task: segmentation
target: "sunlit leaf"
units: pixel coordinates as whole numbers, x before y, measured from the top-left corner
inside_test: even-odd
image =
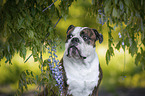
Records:
[[[32,39],[34,38],[34,32],[32,30],[28,30],[27,33],[29,38]]]

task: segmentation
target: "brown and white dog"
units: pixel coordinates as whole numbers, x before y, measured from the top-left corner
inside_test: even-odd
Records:
[[[63,86],[63,96],[98,96],[98,88],[100,84],[102,77],[102,71],[99,62],[98,56],[96,52],[95,51],[95,43],[98,39],[101,44],[103,40],[103,35],[99,33],[98,32],[96,29],[92,29],[87,27],[76,27],[72,25],[71,24],[68,28],[67,33],[67,37],[65,45],[65,51],[63,57],[61,61],[63,76],[64,83]]]
[[[67,33],[67,37],[65,45],[65,51],[63,57],[60,62],[62,67],[61,72],[62,70],[63,78],[63,82],[64,80],[63,87],[63,91],[62,96],[98,96],[98,88],[102,79],[102,70],[100,66],[98,56],[96,52],[95,51],[95,43],[98,39],[101,44],[103,40],[103,35],[99,33],[98,32],[96,29],[92,29],[87,27],[76,27],[72,25],[71,24],[68,28]],[[48,88],[47,85],[44,91],[39,94],[39,96],[50,96],[48,92]],[[50,95],[53,96],[57,96],[55,93],[54,95]]]

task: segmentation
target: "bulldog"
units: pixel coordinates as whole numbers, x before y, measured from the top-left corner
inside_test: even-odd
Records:
[[[96,29],[94,29],[86,27],[76,27],[72,25],[70,25],[67,30],[67,38],[65,44],[65,50],[62,60],[61,58],[61,63],[63,75],[63,82],[64,80],[63,87],[63,96],[98,96],[98,88],[102,79],[102,69],[101,69],[97,53],[95,51],[95,43],[98,39],[100,44],[101,43],[103,42],[103,35],[99,33],[98,32]]]

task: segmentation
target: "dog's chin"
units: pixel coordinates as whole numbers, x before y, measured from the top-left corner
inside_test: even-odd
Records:
[[[82,56],[80,51],[76,46],[72,45],[73,46],[69,46],[67,54],[68,57],[78,59],[86,59],[86,57]]]

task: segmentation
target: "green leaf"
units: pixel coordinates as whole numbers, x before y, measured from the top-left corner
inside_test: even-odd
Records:
[[[117,5],[118,1],[119,0],[114,0],[116,5]]]
[[[119,3],[120,9],[123,10],[124,6],[122,1],[120,0]]]
[[[109,20],[107,21],[110,21],[110,24],[113,24],[113,21],[111,16],[109,16]]]
[[[113,47],[110,47],[109,50],[110,55],[113,56],[114,54],[114,52]]]
[[[144,53],[143,49],[144,48],[140,47],[142,55]]]
[[[36,46],[33,46],[32,50],[32,54],[35,55],[37,55],[37,50]]]
[[[145,47],[145,37],[142,42]]]
[[[32,70],[31,72],[31,76],[34,77]]]
[[[27,69],[26,72],[29,76],[30,74],[28,70]]]
[[[125,4],[129,7],[131,4],[131,0],[124,0]]]
[[[38,60],[38,58],[36,57],[34,57],[34,62],[37,62]]]
[[[29,79],[28,77],[27,82],[28,85],[32,83],[30,77]]]
[[[140,62],[142,66],[143,71],[145,68],[145,57],[143,58],[142,58],[141,62]]]
[[[4,62],[7,63],[9,60],[8,59]]]
[[[136,52],[137,53],[138,50],[137,45],[135,41],[133,41],[133,42],[129,49],[129,53],[131,53],[132,58]]]
[[[140,53],[138,53],[135,59],[135,63],[137,66],[140,61],[142,56]]]
[[[95,0],[92,0],[92,4],[93,6],[95,2],[93,1]]]
[[[26,56],[26,48],[24,44],[21,44],[20,54],[21,58],[22,56],[24,60]]]
[[[129,38],[127,37],[124,41],[125,45],[127,45],[127,47],[130,47]]]
[[[8,31],[7,28],[8,30],[7,25],[7,21],[5,21],[4,26],[4,32],[3,36],[6,37],[8,35]]]
[[[127,24],[127,17],[126,13],[124,13],[123,18],[125,23]]]
[[[64,14],[63,17],[66,22],[68,15],[66,14]]]
[[[110,58],[110,54],[109,50],[107,50],[106,55],[106,60],[107,66],[109,64]]]
[[[27,33],[29,38],[32,39],[34,38],[34,32],[32,30],[28,30]]]
[[[20,90],[17,90],[16,95],[16,96],[20,96],[21,94]]]
[[[60,16],[60,14],[58,9],[56,9],[57,15],[59,18]]]
[[[130,13],[130,11],[128,7],[126,8],[126,12],[127,14],[125,15],[129,15]],[[128,0],[124,0],[126,1]]]
[[[21,92],[23,93],[24,90],[23,87],[20,87]]]
[[[120,49],[121,41],[119,41],[116,46],[115,48],[118,50]]]
[[[51,27],[49,27],[49,31],[50,33],[53,32],[53,28]]]
[[[24,84],[26,91],[28,89],[26,81]]]
[[[105,14],[108,16],[111,14],[112,10],[112,6],[111,5],[112,1],[110,0],[108,0],[105,5],[104,10]]]
[[[7,48],[9,54],[10,52],[10,45],[8,43]]]
[[[48,49],[44,46],[46,45],[42,45],[43,54],[44,53],[46,53],[46,49]]]
[[[20,27],[24,28],[24,26],[22,26],[23,21],[24,23],[24,18],[20,17],[20,19],[18,19],[18,25],[19,29]]]
[[[112,16],[114,17],[118,17],[118,12],[117,8],[114,7],[113,9]]]
[[[38,75],[36,75],[36,79],[38,82],[39,78],[38,80]]]

